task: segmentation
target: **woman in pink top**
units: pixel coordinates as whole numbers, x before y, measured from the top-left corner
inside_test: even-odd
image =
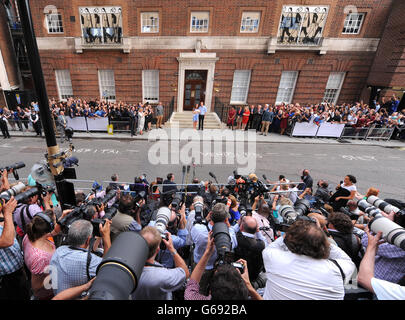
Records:
[[[34,295],[37,299],[44,300],[52,299],[53,295],[53,291],[52,288],[46,289],[44,286],[44,281],[49,272],[47,268],[50,263],[52,256],[55,251],[55,244],[47,238],[51,237],[50,233],[54,230],[53,229],[50,224],[44,218],[37,214],[27,226],[27,233],[23,240],[23,244],[24,260],[26,265],[31,273],[31,285]],[[47,210],[41,214],[48,217],[55,224],[55,216],[52,210]]]

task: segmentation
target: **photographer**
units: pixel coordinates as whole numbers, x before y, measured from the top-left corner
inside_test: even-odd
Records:
[[[139,234],[148,242],[149,252],[147,260],[139,281],[137,289],[132,295],[133,300],[172,300],[172,292],[181,288],[184,284],[189,275],[188,267],[184,261],[177,252],[174,247],[171,235],[168,232],[168,240],[162,239],[160,233],[155,227],[147,226]],[[170,269],[166,268],[155,260],[160,250],[160,245],[162,240],[167,249],[173,257],[175,268]]]
[[[332,237],[336,243],[352,260],[355,264],[358,269],[361,259],[360,255],[362,248],[359,237],[354,234],[353,231],[354,228],[349,216],[341,212],[335,212],[331,214],[327,217],[328,225],[328,232]]]
[[[140,212],[142,207],[145,203],[146,200],[140,199],[138,203],[134,203],[134,198],[129,194],[124,194],[120,196],[118,212],[116,214],[112,219],[111,229],[111,233],[112,241],[122,232],[127,231],[134,231],[138,232],[143,228],[141,227]]]
[[[223,222],[228,225],[229,231],[231,237],[232,247],[234,250],[237,246],[237,241],[235,231],[230,226],[229,221],[229,217],[228,208],[224,203],[219,203],[214,205],[210,212],[207,216],[206,220],[209,221],[208,225],[200,224],[195,224],[191,230],[191,234],[192,240],[195,246],[193,259],[195,263],[199,262],[205,251],[207,244],[209,231],[211,231],[214,224],[219,222]],[[215,250],[208,262],[205,269],[209,270],[213,269],[217,256],[216,250]]]
[[[29,289],[28,280],[24,268],[24,261],[20,245],[15,236],[15,231],[12,218],[17,203],[13,197],[5,204],[4,200],[0,199],[1,206],[0,210],[1,216],[5,221],[0,222],[0,287],[0,299],[5,300],[29,300]]]
[[[358,281],[360,285],[376,295],[378,300],[405,300],[405,289],[404,284],[397,284],[384,280],[379,279],[375,277],[375,263],[377,259],[376,255],[381,241],[382,233],[380,231],[377,235],[373,236],[367,228],[366,233],[368,240],[368,246],[365,254],[361,262],[359,271],[358,276]]]
[[[174,181],[175,178],[173,173],[169,173],[167,176],[167,179],[163,181],[163,185],[162,192],[165,193],[171,191],[173,191],[178,192],[176,184]]]
[[[14,222],[17,226],[17,232],[21,237],[26,233],[25,229],[27,224],[30,223],[34,216],[39,212],[47,210],[52,210],[52,203],[51,199],[52,195],[51,193],[46,193],[46,195],[38,194],[31,197],[25,200],[18,204],[15,210],[13,215],[14,219]],[[25,192],[30,188],[29,187],[23,191]]]
[[[262,300],[261,296],[254,289],[249,280],[249,272],[247,262],[241,259],[238,261],[244,265],[244,273],[241,275],[239,270],[231,265],[227,264],[220,265],[213,275],[209,284],[209,295],[204,295],[200,293],[200,286],[199,284],[204,273],[208,262],[215,250],[214,240],[212,236],[212,232],[210,232],[208,238],[207,246],[201,259],[194,269],[187,284],[184,296],[185,300],[247,300],[249,295],[254,300]]]
[[[274,233],[271,227],[269,220],[271,212],[270,208],[267,202],[265,201],[263,196],[257,196],[252,206],[252,216],[256,221],[259,229],[262,234],[266,240],[269,245],[274,239]]]
[[[317,189],[314,195],[314,197],[318,200],[320,200],[325,203],[328,203],[331,195],[331,193],[329,189],[329,185],[327,181],[323,180],[319,180],[317,184]]]
[[[347,175],[341,183],[337,186],[336,191],[331,197],[329,200],[329,204],[333,207],[334,211],[339,211],[340,208],[346,206],[347,202],[354,199],[357,193],[357,188],[355,184],[357,182],[356,178],[352,175]]]
[[[1,174],[2,174],[1,179],[0,193],[9,189],[10,189],[10,185],[8,179],[8,172],[7,170],[3,170]],[[11,171],[12,173],[12,170]]]
[[[263,269],[263,265],[262,252],[268,244],[266,239],[263,236],[259,230],[257,222],[254,217],[248,216],[244,216],[241,221],[238,228],[233,228],[235,229],[238,245],[235,249],[235,259],[243,259],[247,261],[247,265],[249,270],[249,276],[250,282],[252,282],[254,287],[260,287],[259,283],[256,283],[256,280],[260,281],[258,278]],[[262,280],[263,283],[266,280]]]
[[[167,226],[167,230],[171,236],[173,246],[175,250],[179,250],[186,245],[186,239],[188,235],[188,232],[186,228],[186,224],[187,222],[185,214],[185,204],[183,204],[178,213],[171,209],[171,217],[169,221]],[[160,250],[156,258],[157,261],[167,268],[174,268],[174,261],[172,255],[168,249]],[[150,221],[149,226],[155,227],[156,221]],[[171,208],[171,206],[168,207]]]
[[[90,247],[93,231],[93,227],[90,221],[80,219],[72,223],[69,229],[67,241],[69,245],[64,245],[56,249],[49,264],[53,267],[52,272],[56,269],[57,281],[57,286],[54,290],[54,294],[56,295],[64,290],[81,285],[86,283],[96,276],[96,270],[103,258],[96,255],[91,252],[93,248]],[[104,225],[99,225],[100,232],[102,236],[105,256],[111,246],[110,233],[110,229],[111,221],[107,220]]]
[[[279,238],[263,250],[263,258],[267,279],[264,296],[264,300],[305,300],[309,299],[324,300],[343,300],[344,294],[344,284],[348,282],[355,269],[355,265],[344,251],[329,242],[326,235],[316,222],[304,220],[298,220],[289,227],[284,236]]]
[[[375,278],[383,280],[390,282],[397,283],[405,276],[405,251],[398,247],[392,244],[386,242],[379,245],[375,257]],[[390,214],[381,213],[382,215],[398,224],[403,228],[405,227],[404,219],[397,218],[394,212]],[[367,252],[369,236],[365,233],[360,241]]]

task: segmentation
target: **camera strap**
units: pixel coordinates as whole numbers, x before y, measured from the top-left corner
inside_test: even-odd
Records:
[[[91,279],[90,273],[89,270],[92,257],[91,254],[91,250],[92,246],[94,243],[95,238],[93,237],[90,241],[89,249],[87,250],[80,248],[78,248],[71,246],[68,247],[72,250],[75,250],[85,252],[87,252],[86,271],[86,273],[88,281],[92,280]]]
[[[336,260],[332,259],[327,259],[332,262],[338,267],[342,277],[343,280],[343,284],[345,282],[345,278],[346,278],[344,273],[341,267]]]

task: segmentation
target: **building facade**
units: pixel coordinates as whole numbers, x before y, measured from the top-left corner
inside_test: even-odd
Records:
[[[111,100],[130,102],[168,103],[174,98],[176,111],[191,110],[194,105],[204,101],[210,111],[214,111],[216,100],[232,105],[291,103],[318,103],[324,101],[335,103],[353,103],[362,99],[367,103],[374,85],[382,88],[379,93],[392,94],[392,77],[396,77],[395,84],[402,83],[405,88],[404,74],[388,75],[377,84],[379,70],[375,63],[382,45],[393,45],[383,37],[393,37],[387,28],[400,18],[391,20],[395,6],[404,1],[388,0],[291,0],[227,0],[220,2],[213,0],[178,0],[174,1],[154,0],[37,0],[31,2],[31,10],[49,97],[62,100],[72,96],[87,99],[103,98]]]

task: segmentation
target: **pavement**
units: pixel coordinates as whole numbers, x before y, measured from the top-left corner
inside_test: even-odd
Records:
[[[161,129],[153,129],[149,132],[144,132],[144,134],[131,137],[129,133],[125,132],[116,132],[112,134],[101,132],[74,132],[73,139],[93,139],[131,141],[143,141],[170,140],[190,141],[190,138],[200,141],[222,140],[231,141],[251,142],[254,136],[257,143],[278,143],[311,144],[344,145],[344,144],[360,146],[377,146],[391,148],[405,148],[405,141],[395,140],[381,140],[373,139],[369,140],[349,139],[340,140],[335,138],[293,137],[272,133],[267,136],[259,135],[253,129],[246,132],[227,129],[207,129],[201,131],[185,128],[165,128]],[[24,132],[16,131],[10,131],[10,136],[21,137],[36,137],[35,132],[29,130]]]

